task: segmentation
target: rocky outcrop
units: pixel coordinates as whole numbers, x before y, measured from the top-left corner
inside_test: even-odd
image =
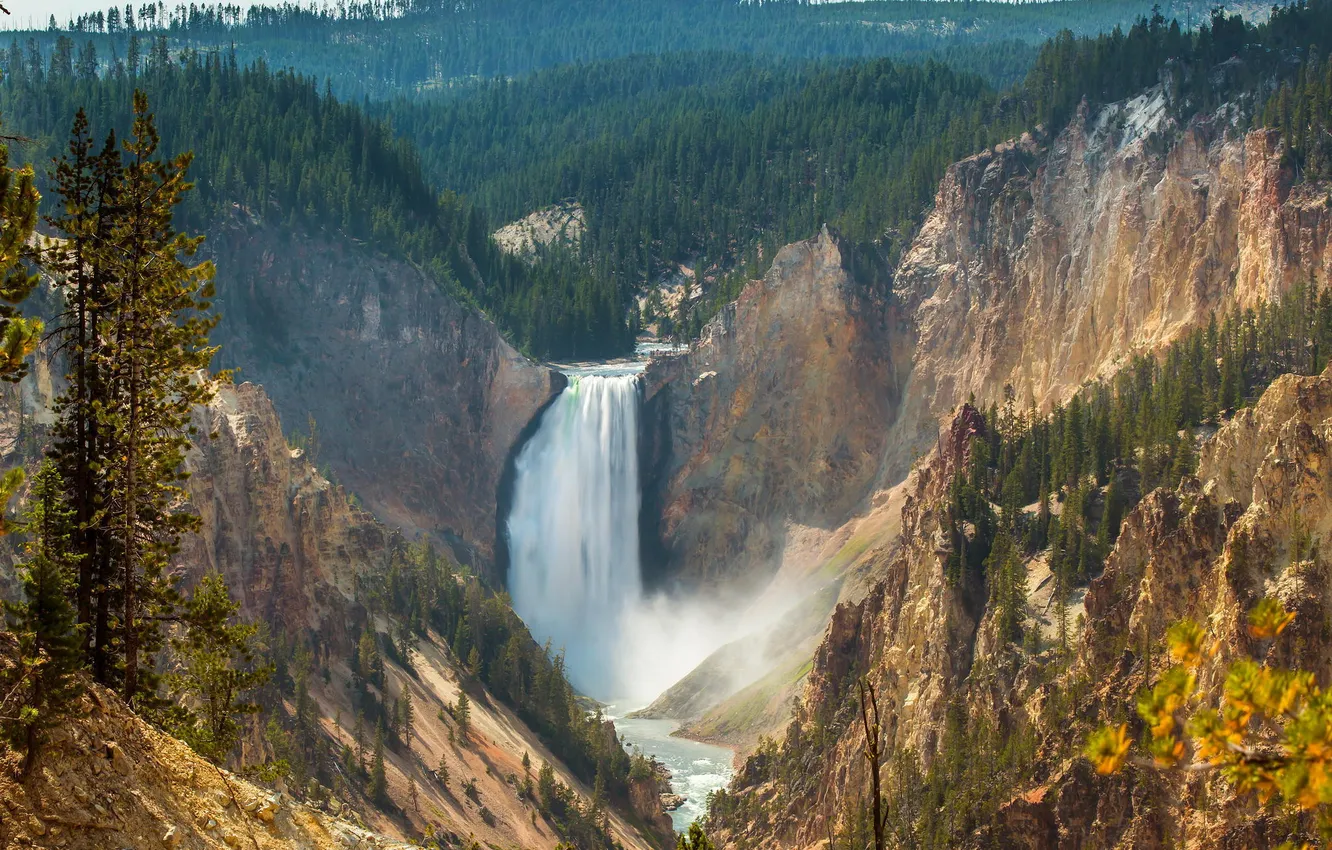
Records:
[[[1198,677],[1207,693],[1218,695],[1230,661],[1258,653],[1270,663],[1312,671],[1321,683],[1332,677],[1332,661],[1326,651],[1326,626],[1332,613],[1329,567],[1318,551],[1332,527],[1332,369],[1317,377],[1280,377],[1254,407],[1241,412],[1206,443],[1196,478],[1186,479],[1175,492],[1157,491],[1128,516],[1123,535],[1086,598],[1087,624],[1071,674],[1099,683],[1080,708],[1090,720],[1104,722],[1125,711],[1125,698],[1167,667],[1169,660],[1150,653],[1172,623],[1187,617],[1205,625],[1217,654],[1205,661]],[[1132,847],[1274,846],[1290,838],[1294,823],[1256,809],[1212,775],[1196,774],[1169,788],[1157,788],[1160,778],[1140,772],[1113,779],[1096,778],[1085,763],[1074,763],[1054,775],[1036,811],[1055,825],[1058,838],[1029,845],[1052,850],[1068,841]],[[1263,596],[1277,597],[1297,618],[1281,639],[1265,646],[1250,638],[1245,614]],[[1011,803],[993,835],[1000,842],[1018,829],[1005,823]]]
[[[314,470],[301,450],[290,448],[271,400],[259,385],[245,383],[220,388],[212,404],[195,412],[195,428],[210,439],[199,439],[187,460],[190,506],[202,519],[201,531],[184,540],[179,562],[187,567],[190,578],[211,570],[223,574],[248,619],[268,623],[292,635],[315,631],[334,648],[347,650],[349,619],[346,608],[355,597],[356,580],[372,565],[388,558],[392,533],[367,512],[352,505],[347,493]]]
[[[702,581],[768,578],[783,544],[786,522],[832,527],[842,523],[876,480],[885,443],[884,423],[891,421],[896,395],[909,360],[905,351],[895,349],[892,330],[897,320],[886,291],[858,283],[847,270],[842,246],[826,229],[813,239],[782,248],[764,279],[753,282],[705,328],[699,341],[687,353],[655,359],[645,373],[645,512],[660,522],[647,536],[660,541],[675,574]]]
[[[0,845],[7,847],[43,847],[91,850],[108,846],[144,848],[258,848],[262,850],[350,850],[355,849],[405,850],[413,845],[370,831],[354,822],[298,802],[285,795],[255,785],[202,759],[184,744],[146,725],[112,693],[94,686],[80,702],[78,716],[54,730],[31,775],[22,783],[13,780],[11,763],[0,775],[0,799],[7,814],[0,822]]]
[[[218,365],[240,368],[240,379],[263,383],[289,430],[306,432],[312,416],[318,436],[314,465],[327,470],[381,521],[410,533],[424,532],[450,544],[460,558],[493,564],[497,496],[505,462],[524,427],[563,384],[562,376],[519,355],[481,314],[450,297],[436,280],[405,262],[385,259],[349,241],[322,236],[285,234],[234,222],[211,236],[208,244],[219,263],[217,307],[224,318],[212,338],[222,346]]]
[[[965,455],[966,409],[927,462],[916,469],[917,485],[905,508],[901,546],[882,579],[861,603],[839,607],[821,646],[782,751],[752,757],[732,789],[766,813],[763,821],[722,816],[718,833],[731,845],[785,847],[813,846],[867,789],[861,727],[845,714],[858,676],[868,675],[878,691],[887,748],[917,752],[928,766],[944,737],[949,703],[999,729],[1021,724],[1040,741],[1035,761],[1009,791],[1012,799],[973,837],[974,846],[1024,847],[1045,850],[1079,845],[1132,848],[1273,846],[1291,837],[1292,821],[1269,816],[1207,771],[1175,776],[1135,767],[1116,777],[1099,777],[1079,755],[1086,733],[1097,725],[1133,716],[1133,696],[1172,662],[1158,649],[1169,625],[1187,617],[1205,625],[1215,652],[1198,676],[1206,693],[1218,694],[1229,662],[1262,651],[1269,662],[1310,670],[1323,682],[1332,676],[1324,629],[1332,616],[1332,584],[1319,548],[1332,528],[1332,369],[1319,377],[1280,377],[1254,406],[1229,420],[1204,446],[1197,476],[1186,477],[1177,489],[1149,493],[1125,519],[1119,539],[1085,597],[1085,621],[1067,665],[1050,681],[1050,660],[1038,655],[1002,656],[978,637],[989,627],[984,599],[944,580],[943,559],[950,547],[937,532],[947,473]],[[1283,638],[1267,647],[1251,639],[1245,626],[1247,612],[1263,596],[1277,596],[1297,617]],[[804,773],[774,781],[773,759],[792,759],[798,753]],[[811,729],[840,729],[832,743],[810,735]]]
[[[983,404],[998,400],[1009,385],[1020,403],[1043,409],[1064,400],[1084,382],[1111,374],[1136,354],[1159,352],[1180,334],[1234,308],[1250,308],[1279,295],[1297,280],[1325,284],[1332,270],[1332,212],[1321,187],[1295,186],[1274,130],[1238,134],[1228,110],[1178,126],[1161,88],[1090,114],[1084,109],[1061,134],[1044,144],[1029,135],[953,165],[940,184],[933,209],[900,264],[894,286],[917,331],[913,367],[894,433],[889,468],[900,476],[914,455],[932,439],[936,420],[973,394]]]
[[[576,202],[566,202],[534,211],[523,218],[505,225],[494,232],[493,237],[498,247],[507,253],[529,260],[534,259],[541,250],[553,245],[576,247],[581,241],[586,230],[586,215],[582,206]]]
[[[634,812],[644,823],[649,825],[653,832],[668,841],[673,835],[674,831],[671,819],[665,812],[663,801],[664,795],[660,792],[656,776],[639,779],[630,778],[629,787],[631,804]]]

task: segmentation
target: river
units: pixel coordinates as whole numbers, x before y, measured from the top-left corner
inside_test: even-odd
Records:
[[[646,754],[654,756],[671,770],[674,793],[686,796],[686,803],[670,814],[675,831],[686,831],[690,823],[706,814],[708,794],[729,784],[732,774],[732,750],[673,736],[672,732],[679,726],[678,721],[662,719],[645,719],[622,717],[614,720],[617,729],[631,751],[635,745]],[[608,709],[612,715],[616,708],[609,705]]]

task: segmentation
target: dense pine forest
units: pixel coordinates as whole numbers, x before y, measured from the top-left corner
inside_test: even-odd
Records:
[[[149,95],[166,147],[196,152],[196,189],[179,207],[183,223],[204,231],[231,219],[321,231],[367,243],[376,250],[413,262],[455,297],[485,309],[518,345],[539,356],[595,356],[623,351],[630,343],[621,296],[606,277],[595,277],[578,265],[539,263],[531,268],[500,253],[489,236],[490,226],[483,212],[453,192],[438,192],[423,178],[414,147],[393,137],[388,127],[318,88],[313,80],[290,72],[274,72],[259,64],[245,69],[218,53],[172,57],[161,38],[134,70],[102,74],[72,61],[72,48],[63,42],[47,63],[23,60],[11,49],[0,91],[0,110],[33,142],[24,145],[24,154],[41,163],[60,153],[73,114],[82,107],[96,126],[124,130],[134,90]]]
[[[1263,27],[1247,27],[1239,17],[1218,12],[1193,33],[1158,13],[1126,29],[1083,39],[1065,31],[1043,47],[1020,85],[999,91],[978,77],[931,62],[921,65],[884,60],[838,65],[795,63],[724,54],[665,56],[555,69],[517,80],[480,83],[467,95],[443,102],[395,100],[375,107],[399,133],[415,142],[430,179],[465,193],[499,220],[510,220],[544,205],[575,199],[589,212],[584,251],[595,276],[612,275],[629,303],[683,262],[698,270],[704,296],[688,310],[665,315],[650,297],[631,321],[634,327],[654,322],[687,339],[749,279],[758,276],[776,248],[831,224],[881,271],[891,268],[899,247],[915,233],[947,164],[1028,129],[1062,127],[1084,100],[1091,107],[1121,99],[1164,80],[1170,88],[1170,105],[1180,121],[1234,99],[1251,114],[1279,81],[1296,77],[1290,60],[1329,29],[1327,10],[1319,4],[1284,10]],[[1319,137],[1313,127],[1294,142]]]

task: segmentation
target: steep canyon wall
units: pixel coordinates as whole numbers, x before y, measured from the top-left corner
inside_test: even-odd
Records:
[[[305,432],[312,416],[320,439],[315,464],[327,470],[379,519],[410,534],[425,532],[451,544],[458,556],[488,569],[494,564],[497,494],[505,463],[525,426],[564,385],[563,376],[520,355],[485,317],[444,293],[436,282],[406,262],[386,259],[345,241],[317,236],[297,236],[234,222],[211,236],[208,245],[219,261],[217,306],[223,318],[213,340],[222,345],[221,365],[240,368],[239,379],[260,383],[267,389],[287,429]]]
[[[831,597],[851,606],[812,620],[831,645],[864,638],[862,663],[891,664],[895,742],[926,752],[938,742],[947,702],[970,672],[977,641],[985,645],[984,600],[952,598],[934,558],[928,482],[903,481],[914,460],[926,454],[922,473],[952,462],[940,453],[955,413],[973,394],[979,406],[1000,401],[1009,386],[1019,404],[1043,410],[1070,397],[1084,382],[1112,374],[1135,354],[1161,351],[1181,334],[1233,309],[1258,306],[1299,282],[1328,283],[1332,218],[1326,187],[1296,183],[1273,131],[1242,132],[1226,111],[1178,124],[1159,90],[1095,112],[1083,111],[1055,137],[1028,135],[953,165],[942,180],[933,207],[898,267],[890,296],[876,298],[869,322],[832,296],[805,298],[799,311],[838,326],[843,345],[814,351],[871,352],[822,362],[831,368],[796,397],[774,373],[821,362],[806,348],[789,346],[789,328],[780,320],[744,325],[736,315],[762,316],[786,299],[777,287],[854,293],[856,280],[781,263],[716,322],[688,356],[653,367],[648,395],[669,412],[660,440],[669,474],[659,478],[663,549],[680,575],[712,583],[750,585],[787,574],[798,559],[804,574],[845,577]],[[806,704],[839,677],[826,642],[806,677],[811,643],[782,634],[785,655],[768,663],[789,673],[781,681],[717,676],[736,648],[719,652],[662,712],[686,719],[697,733],[751,747],[755,736],[735,732],[736,721],[763,704],[766,723]],[[802,411],[746,433],[736,412],[764,406]],[[860,446],[855,474],[833,476],[833,445]],[[780,470],[775,487],[744,499],[744,485],[763,480],[769,470]],[[814,841],[820,822],[808,819],[809,830],[777,834]],[[691,526],[686,509],[704,508],[709,527]],[[856,429],[836,444],[824,433],[828,426]],[[854,772],[856,746],[848,744],[839,763]],[[826,412],[850,408],[864,414],[833,421]],[[818,526],[817,547],[797,544]],[[803,256],[818,240],[785,249]],[[795,355],[797,365],[774,366],[773,359]]]
[[[1089,114],[1084,110],[1054,138],[1025,136],[950,166],[929,213],[897,269],[890,294],[860,283],[842,267],[845,247],[827,233],[779,251],[769,274],[711,323],[688,354],[658,361],[647,372],[647,396],[656,426],[656,487],[647,497],[660,508],[660,535],[668,560],[686,577],[718,581],[778,567],[787,522],[836,527],[865,507],[868,493],[902,480],[912,461],[933,445],[939,423],[971,395],[982,405],[1000,400],[1007,385],[1023,405],[1047,409],[1088,381],[1111,374],[1135,354],[1160,350],[1182,333],[1232,309],[1256,306],[1301,280],[1322,285],[1332,274],[1332,213],[1323,188],[1295,184],[1274,131],[1240,132],[1226,111],[1178,125],[1161,90]]]

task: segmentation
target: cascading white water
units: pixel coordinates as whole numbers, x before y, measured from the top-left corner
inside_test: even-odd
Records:
[[[508,581],[515,611],[523,618],[538,641],[550,640],[556,650],[564,650],[570,680],[583,692],[604,698],[617,695],[625,618],[637,607],[642,595],[638,525],[640,501],[637,444],[639,393],[634,375],[572,377],[569,385],[545,413],[538,431],[517,456],[514,498],[508,520],[510,564]]]

